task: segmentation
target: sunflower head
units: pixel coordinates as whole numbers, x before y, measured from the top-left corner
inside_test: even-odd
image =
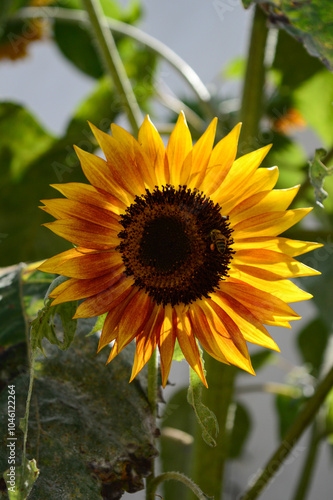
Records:
[[[111,125],[112,136],[90,126],[106,158],[102,158],[76,148],[88,184],[74,183],[53,185],[65,198],[45,200],[42,208],[57,219],[44,225],[77,246],[45,261],[39,269],[67,276],[67,280],[52,291],[53,304],[84,298],[74,317],[93,317],[107,313],[100,340],[99,349],[113,342],[109,362],[132,340],[137,340],[131,381],[149,359],[155,348],[159,349],[163,387],[167,381],[176,340],[188,362],[207,386],[197,343],[216,359],[254,374],[246,342],[279,350],[264,325],[289,326],[289,322],[299,318],[287,303],[308,299],[312,296],[300,289],[288,278],[320,274],[293,258],[320,246],[316,243],[292,240],[278,235],[302,219],[311,209],[288,209],[299,188],[274,190],[278,175],[278,168],[258,168],[271,146],[265,147],[236,159],[240,124],[214,146],[217,119],[213,120],[206,131],[194,145],[182,112],[166,145],[147,116],[140,129],[137,140],[119,126]]]

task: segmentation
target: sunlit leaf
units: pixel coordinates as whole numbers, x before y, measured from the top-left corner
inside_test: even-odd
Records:
[[[10,469],[4,473],[4,479],[5,479],[8,492],[9,500],[22,500],[27,499],[32,489],[34,484],[38,478],[40,472],[36,464],[36,459],[26,460],[24,471],[22,464],[18,467],[14,467],[15,472],[13,477],[16,479],[12,480],[10,474]]]
[[[192,406],[198,422],[202,430],[202,437],[209,446],[216,446],[216,440],[219,429],[218,423],[214,413],[202,403],[202,393],[203,385],[197,374],[190,367],[190,383],[187,396],[189,404]]]
[[[26,340],[26,326],[24,312],[22,308],[21,295],[21,266],[17,266],[2,273],[0,277],[0,322],[1,326],[0,333],[0,346],[10,346]]]
[[[129,385],[135,346],[130,344],[113,362],[106,366],[107,351],[96,355],[98,340],[97,336],[86,337],[82,331],[76,337],[70,349],[63,351],[49,344],[45,346],[47,357],[37,358],[33,397],[31,401],[27,450],[27,456],[37,458],[37,466],[41,473],[32,490],[28,500],[67,498],[101,499],[109,497],[120,498],[124,490],[134,492],[144,488],[143,480],[151,471],[152,459],[157,453],[153,445],[155,428],[145,390],[139,379]],[[0,378],[1,386],[6,388],[0,393],[0,471],[8,469],[8,454],[6,446],[7,430],[8,383]],[[28,374],[18,374],[11,382],[16,387],[16,416],[24,415],[28,383]],[[20,465],[23,434],[17,427],[16,432],[16,463]],[[3,364],[0,377],[7,371]],[[145,369],[140,378],[145,379],[147,374]]]
[[[65,350],[69,348],[74,338],[78,320],[72,319],[77,308],[77,301],[68,302],[54,306],[50,305],[51,301],[49,300],[42,310],[39,311],[37,317],[31,323],[31,346],[34,351],[37,347],[43,350],[42,341],[45,337],[51,344],[57,345],[60,349]],[[60,334],[63,338],[59,338]]]
[[[325,177],[333,174],[333,168],[326,167],[322,161],[326,157],[327,153],[324,149],[316,149],[314,159],[310,163],[309,172],[310,182],[314,188],[316,203],[323,208],[323,201],[327,198],[328,194],[323,188]]]
[[[297,341],[299,349],[305,363],[309,363],[312,367],[315,375],[318,375],[323,361],[329,335],[329,331],[323,320],[319,316],[317,318],[305,326],[298,336]]]
[[[331,27],[333,19],[333,12],[331,0],[313,0],[301,1],[279,0],[271,0],[268,2],[265,0],[242,0],[245,8],[249,7],[253,3],[262,4],[269,18],[270,23],[277,27],[284,29],[304,45],[309,54],[318,58],[331,70],[333,69],[333,39]]]

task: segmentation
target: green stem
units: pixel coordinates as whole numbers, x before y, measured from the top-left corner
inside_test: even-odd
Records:
[[[301,474],[294,495],[293,500],[305,500],[309,487],[312,477],[316,460],[318,453],[320,441],[320,438],[318,434],[318,426],[317,422],[314,422],[309,446],[308,447],[307,454]]]
[[[157,413],[157,392],[158,388],[157,377],[158,373],[157,366],[157,354],[155,349],[151,357],[148,362],[148,402],[149,402],[153,419],[156,421]],[[154,458],[152,461],[152,467],[151,474],[147,477],[146,482],[146,496],[147,500],[150,498],[151,485],[154,480],[155,476],[155,469]]]
[[[269,460],[254,484],[241,498],[240,500],[253,500],[257,498],[273,476],[278,470],[295,445],[302,434],[314,418],[319,408],[332,388],[333,384],[333,366],[323,379],[319,384],[314,395],[310,398],[297,418],[290,428],[279,447],[278,448]]]
[[[268,31],[266,24],[266,16],[260,7],[256,4],[251,34],[243,91],[240,114],[240,119],[243,123],[240,141],[240,146],[243,151],[250,147],[256,147],[258,143],[259,122],[262,115],[262,110],[263,90],[265,78],[265,67],[264,63],[266,43]]]
[[[231,366],[225,365],[217,361],[208,355],[204,355],[205,359],[205,366],[209,387],[207,390],[203,390],[203,396],[202,401],[215,415],[217,419],[219,427],[219,433],[217,439],[217,445],[213,448],[208,446],[201,437],[201,428],[197,424],[192,462],[192,476],[195,481],[205,493],[212,496],[216,499],[222,499],[224,476],[224,468],[228,455],[230,429],[228,429],[228,413],[233,396],[235,376],[238,370]]]
[[[105,17],[103,24],[114,33],[127,36],[139,43],[144,45],[148,50],[163,58],[184,80],[191,88],[199,100],[203,109],[205,109],[208,116],[215,116],[214,106],[211,102],[211,96],[209,91],[198,75],[189,64],[188,64],[175,52],[166,45],[160,41],[136,27],[117,20]],[[26,7],[18,11],[13,17],[15,19],[29,19],[36,18],[55,19],[73,24],[81,23],[86,25],[90,25],[89,19],[85,11],[68,9],[56,7]]]
[[[106,27],[104,15],[99,0],[83,0],[87,12],[91,23],[92,28],[96,37],[101,54],[101,57],[105,64],[108,72],[114,82],[122,101],[134,134],[138,133],[139,127],[142,121],[141,113],[132,88],[119,55],[114,39],[110,30]]]
[[[186,485],[194,493],[195,497],[201,500],[205,500],[208,498],[195,483],[190,479],[186,476],[178,472],[170,471],[172,472],[167,472],[163,473],[156,477],[154,479],[151,483],[149,492],[149,496],[147,496],[147,500],[155,500],[155,493],[159,484],[167,480],[176,480]]]
[[[25,415],[23,421],[23,429],[24,437],[23,441],[22,462],[22,476],[24,482],[24,475],[26,460],[26,449],[28,430],[28,424],[30,408],[31,397],[33,388],[34,378],[35,366],[35,362],[37,350],[33,350],[31,354],[30,361],[30,375],[29,386],[26,404],[26,408]]]

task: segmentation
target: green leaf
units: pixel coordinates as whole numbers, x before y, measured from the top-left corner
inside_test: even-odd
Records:
[[[31,164],[47,150],[54,142],[54,138],[43,129],[29,112],[21,106],[10,102],[0,103],[0,163],[6,167],[6,173],[2,180],[5,188],[7,182],[11,181],[16,183],[20,181]]]
[[[312,367],[315,376],[319,376],[320,369],[323,362],[326,348],[329,336],[329,330],[321,317],[318,317],[305,326],[298,335],[297,342],[300,352],[305,363],[309,363]]]
[[[294,97],[295,105],[300,112],[307,123],[319,136],[322,140],[325,147],[330,148],[333,143],[332,133],[333,113],[333,74],[324,69],[318,72],[311,78],[307,80],[295,90]]]
[[[316,203],[324,209],[323,201],[327,198],[328,194],[323,188],[324,181],[326,177],[333,174],[333,167],[330,168],[326,167],[322,161],[326,157],[327,153],[325,149],[319,148],[321,149],[316,149],[314,159],[310,162],[309,171],[310,182],[314,188]]]
[[[88,336],[92,335],[102,330],[104,325],[104,323],[108,313],[105,313],[97,318],[97,320],[91,331],[87,333],[87,337]]]
[[[40,472],[36,464],[36,459],[26,460],[24,471],[22,465],[18,467],[14,467],[14,475],[10,475],[13,473],[13,469],[9,469],[4,473],[4,477],[6,484],[8,492],[9,500],[23,500],[27,499],[32,489],[34,484],[38,478]]]
[[[230,439],[231,446],[229,446],[229,458],[234,459],[238,458],[242,453],[247,439],[248,439],[251,428],[251,421],[250,416],[247,410],[243,405],[236,401],[234,411],[234,419],[233,426],[231,434]]]
[[[203,385],[197,374],[190,367],[190,383],[187,396],[189,404],[192,406],[198,422],[202,430],[202,439],[210,446],[216,446],[216,440],[219,429],[217,419],[214,413],[202,403],[202,391]]]
[[[86,25],[74,24],[70,24],[64,20],[56,19],[54,23],[54,39],[63,55],[80,70],[85,73],[94,78],[99,78],[104,75],[105,69],[101,60],[100,54],[97,48],[92,31]],[[109,0],[102,0],[101,2],[105,15],[114,19],[120,20],[124,22],[131,23],[139,17],[140,11],[137,3],[133,2],[129,5],[128,9],[122,9],[119,3]],[[57,2],[61,7],[72,9],[82,9],[82,3],[75,0],[63,0]]]
[[[176,340],[174,348],[172,361],[177,361],[179,362],[186,358],[184,356],[184,355],[181,349],[177,339]]]
[[[65,350],[69,348],[74,338],[78,320],[72,319],[77,308],[77,301],[68,302],[54,306],[50,306],[51,300],[49,300],[42,310],[39,311],[37,317],[31,323],[31,346],[32,350],[39,348],[44,352],[42,341],[45,337],[52,344],[57,345],[60,349]],[[61,322],[61,326],[57,320],[57,315]],[[57,333],[64,337],[60,339]]]
[[[276,395],[276,403],[277,415],[279,420],[278,422],[279,438],[283,439],[287,431],[296,418],[302,405],[304,401],[304,398],[295,398],[285,395]]]
[[[310,78],[319,71],[323,70],[323,67],[320,61],[316,58],[311,56],[305,49],[302,44],[287,33],[281,29],[278,34],[278,39],[273,64],[273,68],[281,73],[281,80],[280,85],[284,95],[288,95],[293,90]]]
[[[318,58],[331,70],[333,69],[333,39],[331,27],[333,20],[333,10],[331,0],[318,0],[296,1],[292,2],[289,0],[253,0],[242,0],[245,8],[249,7],[250,3],[263,4],[267,13],[270,21],[275,26],[284,29],[292,36],[303,44],[309,54]]]
[[[91,119],[101,130],[107,130],[111,122],[115,120],[120,108],[113,107],[113,92],[106,79],[97,82],[95,89],[81,104],[69,124],[67,132],[61,139],[51,141],[46,152],[41,146],[44,140],[39,130],[42,130],[33,117],[22,107],[15,105],[10,105],[7,124],[5,112],[0,120],[0,129],[2,133],[0,139],[0,161],[9,167],[1,171],[0,188],[0,226],[1,230],[0,259],[3,266],[26,260],[34,261],[48,257],[69,248],[70,244],[58,236],[54,235],[40,224],[50,221],[50,217],[38,208],[41,199],[54,198],[56,193],[49,185],[61,182],[87,182],[73,148],[73,144],[92,152],[98,147],[93,137],[86,120]],[[10,146],[2,147],[1,142]],[[14,164],[11,168],[11,157]],[[34,150],[35,157],[31,157]],[[21,128],[21,119],[24,120]],[[36,124],[36,133],[33,132]],[[21,141],[24,146],[21,150]],[[3,105],[3,110],[8,105]],[[13,114],[13,120],[9,117]],[[12,110],[13,106],[17,111]]]
[[[0,277],[0,322],[1,326],[0,333],[0,346],[4,346],[7,347],[26,340],[26,327],[24,313],[22,309],[21,296],[21,266],[18,266],[13,269],[4,272]]]
[[[105,365],[108,355],[107,349],[96,356],[98,338],[93,336],[86,338],[79,324],[79,331],[70,349],[63,351],[49,344],[45,346],[47,358],[41,357],[37,359],[34,386],[34,395],[31,402],[27,451],[29,457],[38,457],[39,477],[30,493],[29,500],[68,498],[79,498],[97,500],[108,497],[120,498],[124,490],[133,492],[143,489],[143,480],[151,471],[152,458],[158,454],[153,445],[155,428],[145,390],[140,380],[146,380],[147,373],[144,369],[141,378],[129,383],[135,348],[133,344],[120,353],[112,363]],[[6,445],[8,392],[7,385],[1,379],[1,386],[6,386],[0,394],[0,471],[8,469],[8,456]],[[20,373],[11,381],[16,391],[16,416],[24,415],[28,382],[28,373]],[[17,428],[16,463],[20,464],[23,435]],[[6,369],[2,364],[1,377]]]

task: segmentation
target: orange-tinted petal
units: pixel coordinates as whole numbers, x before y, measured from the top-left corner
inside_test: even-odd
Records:
[[[253,313],[254,316],[262,323],[267,325],[284,326],[286,322],[301,318],[291,308],[280,299],[273,295],[238,280],[230,278],[227,282],[223,282],[220,286],[220,294],[230,296],[234,299],[242,304]]]
[[[117,306],[130,294],[133,283],[133,279],[123,274],[117,282],[105,290],[87,299],[82,303],[79,306],[74,317],[79,318],[95,317],[104,314]]]
[[[121,266],[112,272],[99,277],[96,277],[88,279],[79,279],[71,278],[54,289],[50,295],[50,297],[56,297],[51,304],[54,305],[66,302],[90,297],[99,293],[113,285],[114,283],[118,282],[125,269],[124,266]]]
[[[114,213],[114,214],[118,215],[122,213],[126,210],[126,205],[116,197],[99,188],[96,188],[88,184],[78,183],[69,183],[65,184],[54,184],[50,186],[55,188],[67,198],[75,201],[79,201],[86,204],[96,206]]]
[[[158,338],[158,345],[160,353],[161,372],[162,380],[162,384],[164,388],[166,386],[171,366],[173,355],[176,338],[177,325],[177,321],[176,312],[172,310],[171,304],[167,304],[164,309],[164,317],[160,332]]]
[[[272,237],[268,236],[258,237],[253,237],[241,239],[236,236],[236,238],[233,244],[233,249],[234,251],[249,249],[266,249],[287,254],[292,257],[298,256],[323,246],[322,244],[315,242],[310,242],[298,240],[294,240],[283,237]]]
[[[156,177],[149,158],[139,144],[131,134],[121,127],[112,123],[111,128],[112,134],[119,144],[120,147],[123,151],[124,159],[126,164],[131,163],[136,171],[138,176],[142,179],[146,187],[153,189],[157,182]]]
[[[121,231],[122,227],[119,222],[117,217],[111,212],[107,210],[80,202],[63,198],[59,199],[41,200],[45,205],[45,207],[40,207],[48,213],[59,219],[81,219],[108,228],[110,228],[117,232]]]
[[[56,234],[71,242],[76,245],[99,250],[106,250],[112,248],[114,248],[119,245],[118,231],[109,228],[103,227],[93,223],[81,220],[65,219],[64,219],[54,221],[54,222],[43,224]]]
[[[177,340],[186,360],[199,377],[204,385],[208,387],[203,368],[201,358],[196,339],[192,331],[190,322],[187,316],[184,317],[184,314],[180,306],[175,306],[178,321],[177,326]]]
[[[59,274],[74,278],[87,279],[101,276],[115,268],[119,267],[122,263],[122,261],[120,253],[115,251],[107,252],[99,252],[78,247],[61,253],[49,259],[39,266],[39,269],[45,272]]]

